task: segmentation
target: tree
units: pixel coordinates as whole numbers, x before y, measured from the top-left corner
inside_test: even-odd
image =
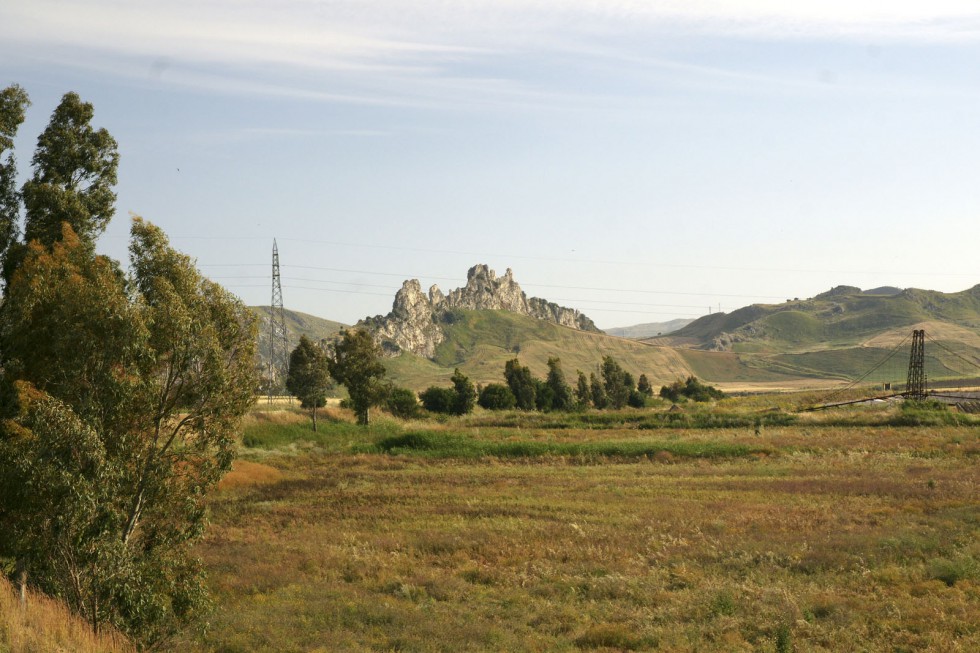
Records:
[[[456,394],[453,389],[434,386],[430,386],[419,395],[424,409],[430,412],[444,414],[449,414],[453,412],[454,404],[456,400]]]
[[[591,403],[591,393],[588,380],[585,375],[581,370],[577,370],[577,382],[575,392],[576,403],[581,407],[586,409]]]
[[[504,377],[516,400],[516,408],[523,410],[534,410],[536,406],[536,391],[533,377],[528,367],[520,365],[519,360],[515,358],[505,363]]]
[[[289,392],[300,399],[301,407],[312,410],[313,431],[317,432],[317,408],[322,407],[326,404],[326,394],[330,387],[330,376],[327,366],[327,357],[323,350],[304,335],[301,335],[299,343],[290,355],[286,387]]]
[[[327,362],[329,373],[333,379],[347,388],[351,403],[359,424],[366,426],[369,422],[369,409],[383,400],[386,389],[382,381],[386,371],[381,359],[381,351],[371,334],[362,329],[349,329],[342,332],[339,340],[334,343],[328,356]]]
[[[595,373],[590,373],[590,392],[592,405],[597,409],[601,410],[607,407],[608,403],[608,399],[603,385]]]
[[[403,419],[413,419],[419,416],[418,398],[415,392],[409,389],[401,387],[392,387],[387,394],[385,405],[386,409],[394,416]]]
[[[472,412],[476,401],[476,391],[471,381],[456,368],[451,379],[453,385],[454,397],[452,405],[452,414],[457,415],[463,415]]]
[[[19,238],[20,197],[16,188],[16,162],[13,152],[14,138],[25,117],[26,108],[31,104],[27,94],[19,85],[12,85],[0,91],[0,264],[4,260],[7,250]]]
[[[484,408],[490,410],[504,410],[513,409],[516,405],[516,399],[513,393],[508,386],[502,384],[492,383],[483,388],[479,396],[479,405]]]
[[[603,380],[603,386],[610,406],[615,409],[621,409],[627,404],[633,384],[632,376],[624,371],[617,361],[610,356],[605,356],[601,365],[601,372]]]
[[[202,277],[189,258],[172,250],[161,230],[137,218],[132,225],[129,279],[122,277],[115,261],[94,254],[67,224],[51,247],[35,241],[28,244],[7,288],[0,316],[3,377],[0,386],[0,477],[13,500],[0,505],[0,554],[27,561],[33,585],[64,598],[97,629],[110,622],[146,647],[162,640],[191,621],[208,600],[200,563],[189,554],[190,545],[204,532],[207,493],[230,467],[240,418],[253,402],[255,341],[254,318],[245,306],[216,284]]]
[[[65,94],[55,110],[45,131],[40,135],[32,162],[34,175],[24,185],[22,192],[26,212],[25,237],[28,241],[37,240],[48,246],[62,236],[62,222],[67,222],[80,241],[93,248],[95,240],[105,229],[114,213],[116,195],[113,188],[117,180],[118,155],[116,142],[106,129],[94,129],[90,124],[94,114],[94,106],[81,100],[75,92]]]
[[[642,394],[647,397],[652,397],[653,393],[653,388],[645,374],[641,374],[638,381],[637,386],[637,390]]]
[[[546,383],[553,393],[552,406],[553,410],[570,410],[573,405],[573,395],[571,387],[567,383],[561,366],[560,359],[556,357],[551,357],[547,362],[549,371],[547,376]]]

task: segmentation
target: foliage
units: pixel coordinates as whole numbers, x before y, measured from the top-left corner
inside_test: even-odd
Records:
[[[324,406],[326,402],[326,394],[330,387],[330,376],[327,367],[327,357],[323,350],[303,334],[297,346],[290,354],[286,387],[289,392],[300,399],[301,406],[311,410],[313,421],[313,430],[317,431],[317,408]]]
[[[695,376],[690,376],[684,381],[678,380],[667,386],[662,386],[659,394],[661,398],[667,399],[676,403],[681,397],[685,397],[697,402],[704,402],[724,398],[724,393],[713,386],[702,384]]]
[[[589,406],[592,401],[591,391],[589,386],[589,382],[584,373],[580,369],[577,372],[577,379],[575,391],[575,398],[578,406],[584,408]]]
[[[83,244],[94,248],[95,239],[104,231],[115,211],[116,194],[113,189],[117,178],[118,155],[116,140],[104,129],[94,129],[90,123],[94,115],[93,105],[82,101],[76,93],[69,92],[64,95],[44,132],[40,135],[32,162],[34,175],[23,186],[23,199],[26,211],[25,236],[28,241],[36,240],[48,246],[62,236],[62,223],[67,222]]]
[[[561,367],[560,359],[556,357],[552,357],[547,361],[548,371],[546,383],[552,394],[551,408],[555,410],[570,410],[574,404],[573,394],[571,388],[566,381],[564,373]]]
[[[591,402],[594,408],[601,410],[607,408],[609,404],[608,398],[604,387],[595,373],[593,371],[590,375],[589,387],[591,398]]]
[[[507,384],[516,399],[516,407],[521,410],[534,410],[536,406],[536,388],[533,377],[529,368],[520,364],[519,360],[515,358],[507,361],[505,365],[504,376]]]
[[[349,329],[341,332],[341,338],[333,344],[328,356],[328,369],[331,376],[339,383],[347,387],[351,404],[360,425],[369,424],[369,408],[383,400],[386,389],[382,381],[385,374],[385,368],[381,361],[380,349],[369,332],[362,329]]]
[[[641,374],[638,380],[637,385],[637,391],[646,397],[653,397],[653,389],[646,375],[647,374]]]
[[[477,393],[471,381],[457,368],[451,378],[453,385],[454,398],[452,404],[452,414],[457,415],[463,415],[472,412],[476,402]]]
[[[456,400],[456,394],[453,389],[435,386],[431,386],[419,394],[424,409],[430,412],[442,414],[451,414],[454,408],[454,404]]]
[[[231,464],[237,422],[251,404],[254,385],[254,323],[248,310],[219,286],[202,277],[189,258],[172,250],[160,230],[136,217],[132,226],[129,279],[122,278],[114,261],[95,255],[67,224],[50,248],[35,240],[25,247],[23,259],[8,285],[0,319],[4,373],[0,457],[0,473],[10,500],[0,508],[2,554],[28,561],[31,582],[48,593],[62,596],[96,628],[112,623],[145,646],[161,641],[195,618],[207,601],[201,569],[188,550],[204,529],[207,493]]]
[[[603,382],[603,386],[609,407],[616,409],[620,409],[626,406],[631,392],[634,388],[634,382],[632,376],[627,373],[612,356],[605,356],[600,367]]]
[[[27,93],[19,85],[12,85],[0,91],[0,264],[4,260],[7,250],[18,239],[19,231],[20,197],[16,188],[16,162],[13,152],[14,138],[25,117],[25,112],[30,103]],[[6,152],[6,160],[2,158]]]
[[[506,410],[513,409],[516,405],[516,399],[513,393],[507,385],[492,383],[484,387],[480,393],[479,400],[479,405],[484,408],[490,410]]]
[[[419,416],[419,401],[417,396],[412,390],[401,387],[392,387],[387,394],[385,406],[389,413],[396,417],[403,419],[413,419]]]

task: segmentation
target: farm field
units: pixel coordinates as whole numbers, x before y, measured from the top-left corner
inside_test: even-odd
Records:
[[[179,641],[174,650],[253,651],[980,651],[980,427],[939,416],[929,426],[929,416],[902,419],[893,405],[790,420],[788,424],[715,428],[660,428],[636,410],[590,422],[589,415],[563,417],[483,413],[461,419],[402,422],[383,418],[360,430],[335,408],[314,437],[305,415],[287,410],[254,412],[246,426],[241,457],[214,501],[211,527],[197,553],[205,560],[217,605],[208,632]],[[726,410],[733,415],[768,402],[755,397]]]

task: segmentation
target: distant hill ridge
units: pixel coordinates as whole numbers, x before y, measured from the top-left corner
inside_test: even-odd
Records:
[[[727,313],[718,313],[702,317],[672,334],[668,341],[660,340],[661,344],[683,345],[715,351],[746,350],[750,344],[756,352],[761,344],[775,350],[792,350],[818,343],[854,341],[887,330],[929,321],[933,321],[980,326],[980,284],[956,294],[910,288],[903,290],[887,287],[866,291],[850,286],[839,286],[809,299],[770,305],[756,304]]]
[[[434,284],[426,294],[422,291],[420,282],[416,279],[406,280],[396,294],[391,312],[386,315],[367,318],[357,323],[370,329],[388,356],[395,356],[405,351],[433,360],[439,345],[446,340],[445,326],[459,319],[459,310],[502,310],[542,320],[581,331],[601,333],[591,319],[575,309],[560,306],[544,299],[533,297],[529,298],[514,279],[509,267],[501,278],[485,264],[478,264],[468,269],[466,286],[451,291],[446,295]]]

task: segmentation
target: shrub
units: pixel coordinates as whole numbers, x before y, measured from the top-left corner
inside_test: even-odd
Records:
[[[415,393],[407,388],[395,387],[390,390],[386,403],[386,408],[393,416],[404,419],[412,419],[419,415],[419,408],[418,399]]]
[[[435,413],[448,414],[452,412],[454,403],[456,398],[456,394],[451,388],[443,388],[435,386],[431,386],[420,394],[420,398],[423,406],[427,411]]]
[[[504,410],[513,409],[516,405],[516,398],[510,388],[502,384],[489,384],[481,392],[479,398],[479,405],[484,408],[490,410]]]

